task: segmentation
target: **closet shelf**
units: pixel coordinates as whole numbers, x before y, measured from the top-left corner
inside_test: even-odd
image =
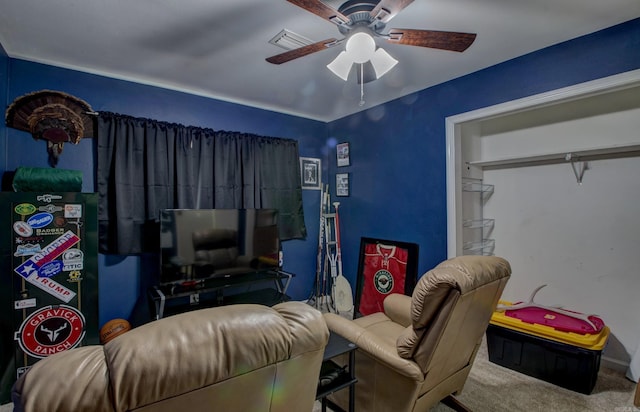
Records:
[[[479,228],[492,228],[494,225],[495,219],[469,219],[463,221],[463,227],[472,229]]]
[[[472,252],[472,254],[492,255],[495,247],[495,239],[483,239],[482,241],[472,242],[467,242],[463,244],[463,250],[466,252]]]
[[[494,187],[495,186],[486,184],[475,182],[467,182],[462,184],[462,190],[468,192],[474,192],[491,193],[494,191]]]
[[[527,166],[551,164],[563,163],[571,161],[586,161],[615,158],[632,157],[640,156],[640,144],[616,146],[609,147],[554,153],[538,155],[507,158],[492,160],[469,161],[467,164],[487,169],[498,169],[512,167],[523,167]]]

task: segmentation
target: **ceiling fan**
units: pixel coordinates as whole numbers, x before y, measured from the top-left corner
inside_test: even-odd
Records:
[[[265,60],[273,64],[280,64],[321,51],[325,50],[346,42],[346,52],[341,52],[339,56],[327,66],[338,76],[346,80],[353,64],[370,62],[373,68],[366,77],[362,70],[358,77],[358,83],[365,83],[380,77],[398,63],[381,48],[376,48],[373,38],[381,38],[390,43],[462,52],[470,46],[476,38],[476,34],[456,32],[393,28],[385,32],[386,24],[401,11],[414,1],[412,0],[347,0],[337,10],[318,0],[286,0],[336,25],[338,29],[345,37],[341,39],[332,38],[324,40],[269,57]]]

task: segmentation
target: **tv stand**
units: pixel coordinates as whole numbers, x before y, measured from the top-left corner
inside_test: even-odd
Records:
[[[151,315],[152,319],[159,319],[170,315],[208,307],[242,303],[253,303],[271,306],[291,299],[286,294],[290,281],[294,274],[279,270],[266,270],[242,274],[225,275],[204,279],[198,279],[165,285],[153,285],[148,291]]]

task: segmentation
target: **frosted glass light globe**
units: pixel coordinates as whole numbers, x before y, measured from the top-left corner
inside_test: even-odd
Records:
[[[348,40],[345,47],[347,53],[353,60],[353,62],[361,64],[370,60],[375,52],[375,41],[371,36],[363,32],[359,32],[352,35]]]

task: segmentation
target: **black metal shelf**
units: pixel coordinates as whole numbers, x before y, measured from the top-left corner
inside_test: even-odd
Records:
[[[253,303],[272,306],[278,303],[290,300],[290,298],[286,293],[289,283],[294,274],[282,271],[265,271],[219,277],[158,286],[151,287],[148,292],[153,319],[159,319],[165,316],[210,307],[242,303]],[[274,287],[263,287],[253,290],[257,285],[271,283]]]
[[[348,372],[343,372],[340,376],[336,378],[333,382],[323,387],[319,387],[316,395],[316,399],[320,399],[325,397],[332,393],[355,384],[358,380],[356,378],[352,378]]]
[[[328,383],[324,385],[318,385],[316,396],[316,400],[321,400],[322,404],[322,412],[326,411],[328,406],[335,411],[343,411],[340,407],[327,399],[327,396],[341,389],[349,388],[349,412],[353,412],[355,408],[355,383],[357,383],[357,379],[355,375],[355,352],[357,345],[338,334],[331,332],[328,343],[325,349],[323,357],[323,368],[326,364],[330,364],[329,369],[341,370],[338,376]],[[346,354],[348,358],[348,365],[342,367],[334,362],[332,358]]]

